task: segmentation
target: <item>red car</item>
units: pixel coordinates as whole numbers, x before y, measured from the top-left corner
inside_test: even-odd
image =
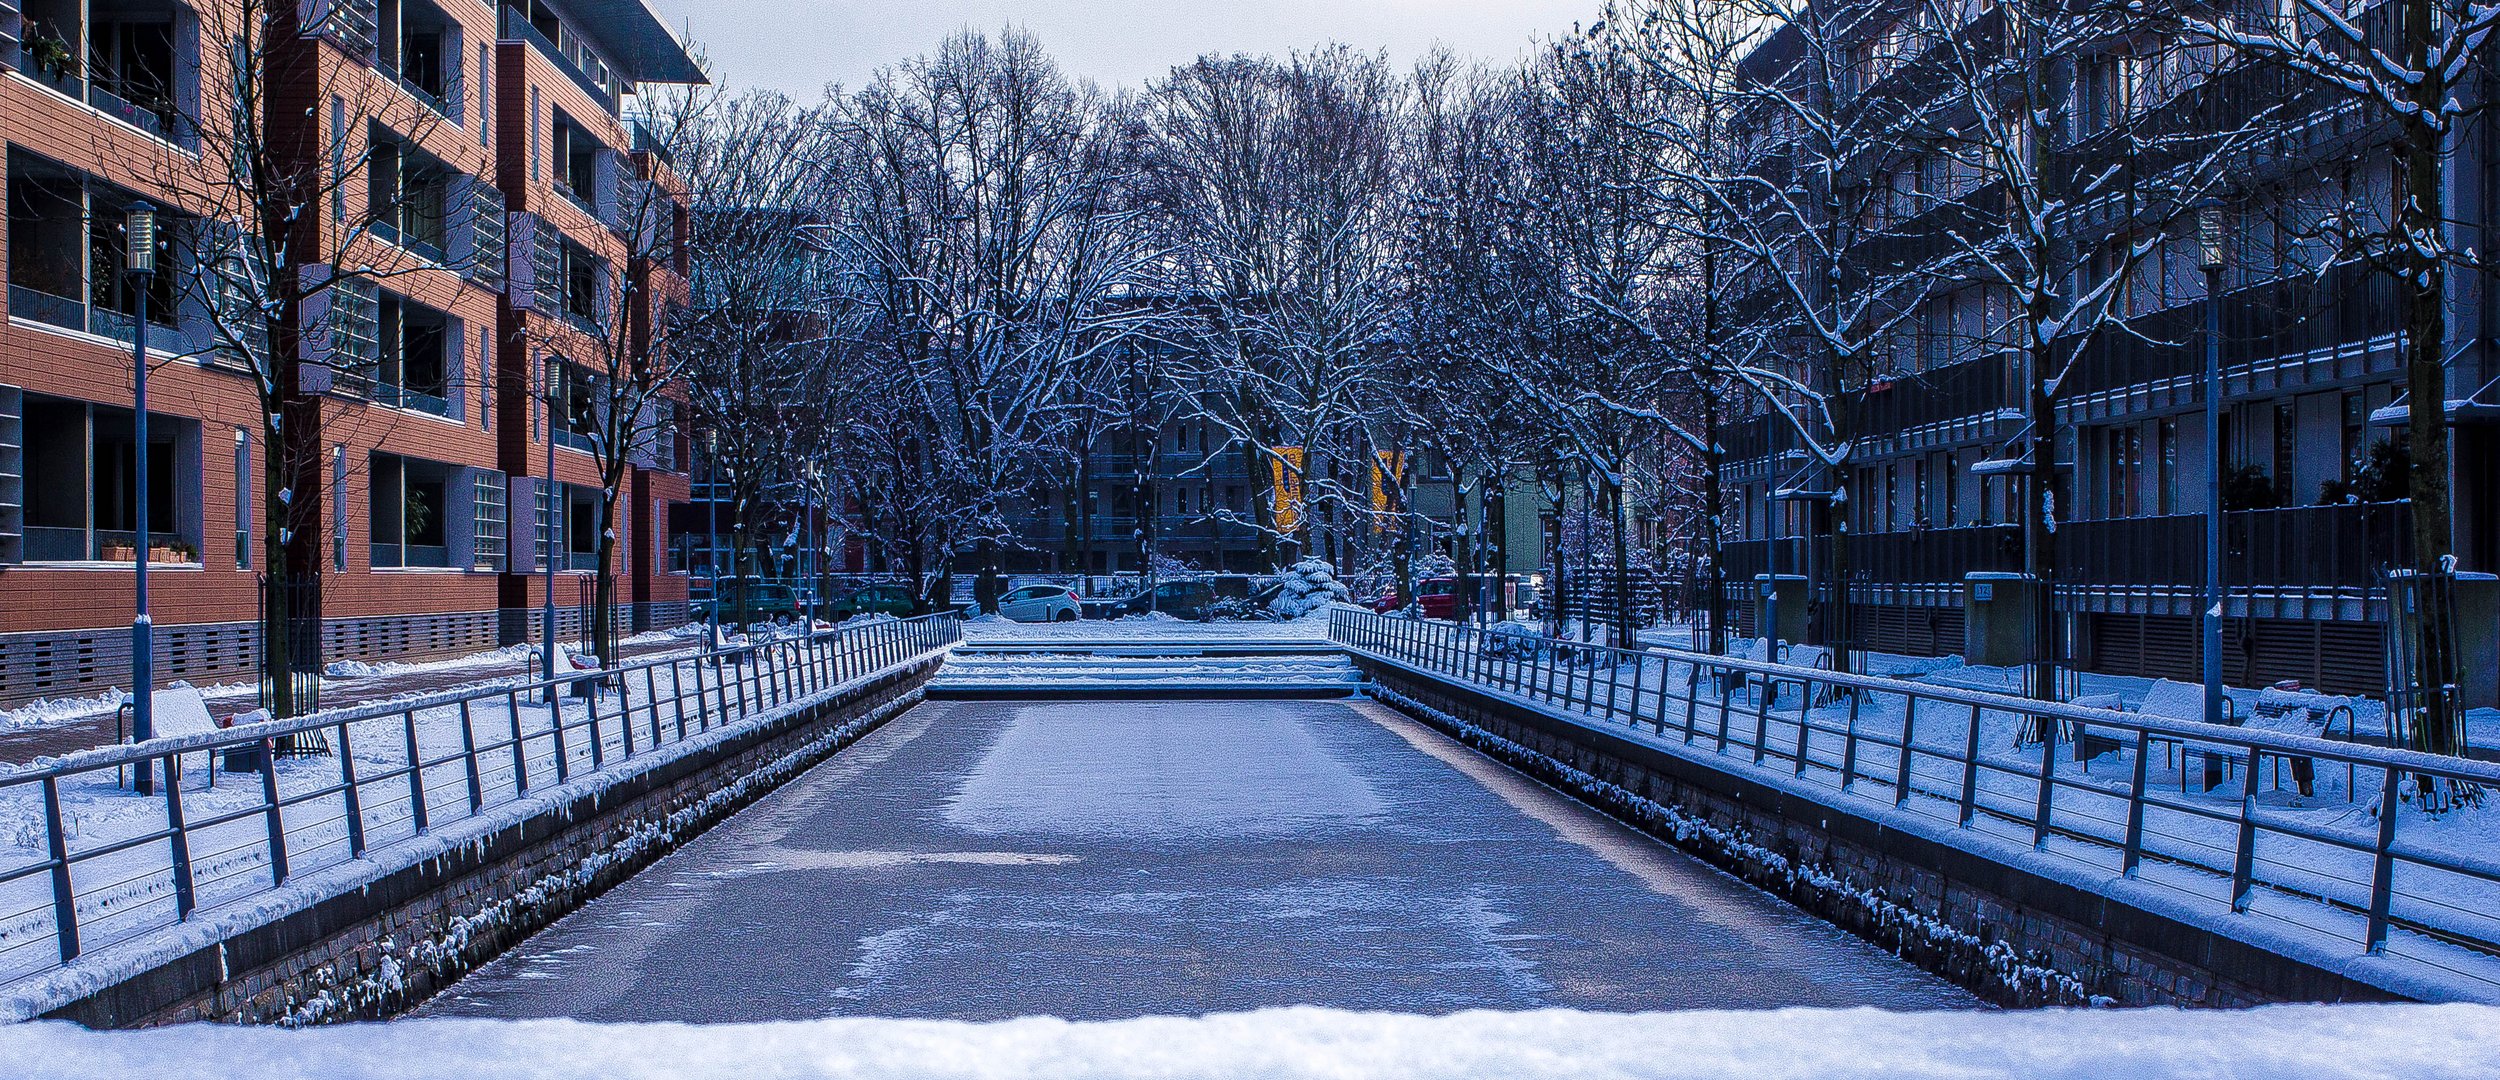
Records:
[[[1456,578],[1435,578],[1417,582],[1418,605],[1421,615],[1426,618],[1447,620],[1455,618],[1457,586]],[[1376,611],[1387,613],[1403,609],[1406,605],[1396,592],[1382,596],[1374,605]]]

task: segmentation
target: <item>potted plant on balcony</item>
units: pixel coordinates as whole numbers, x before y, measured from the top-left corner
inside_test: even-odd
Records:
[[[48,79],[57,81],[73,73],[76,65],[76,56],[66,39],[41,22],[31,23],[24,39],[24,49],[34,68]]]
[[[161,563],[181,564],[197,562],[196,551],[188,541],[177,539],[168,539],[163,541],[152,543],[149,557],[150,563]]]
[[[134,561],[136,554],[135,541],[108,540],[101,543],[99,550],[100,560],[108,562],[125,562]]]

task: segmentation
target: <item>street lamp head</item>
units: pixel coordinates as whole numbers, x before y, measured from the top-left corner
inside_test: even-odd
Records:
[[[2223,212],[2220,202],[2209,200],[2199,205],[2197,217],[2198,251],[2200,268],[2210,271],[2221,270],[2225,264],[2225,246]]]
[[[157,209],[149,202],[142,200],[128,207],[126,211],[126,260],[128,272],[145,275],[154,273],[157,241]]]

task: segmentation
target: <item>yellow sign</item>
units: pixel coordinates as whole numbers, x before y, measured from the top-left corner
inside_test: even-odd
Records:
[[[1273,527],[1280,534],[1289,536],[1297,532],[1303,511],[1302,469],[1305,461],[1304,450],[1299,447],[1276,448],[1271,464],[1274,476],[1272,504]]]

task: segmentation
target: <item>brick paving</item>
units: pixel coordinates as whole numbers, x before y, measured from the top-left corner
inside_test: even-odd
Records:
[[[534,666],[524,661],[508,662],[400,672],[361,678],[324,677],[322,689],[322,707],[339,708],[407,694],[446,690],[468,684],[532,674]],[[114,709],[105,709],[93,714],[0,734],[0,765],[17,765],[122,741]],[[250,694],[211,698],[208,703],[210,714],[220,720],[251,711],[259,706]],[[694,647],[694,643],[673,641],[620,648],[622,659],[630,661]]]

